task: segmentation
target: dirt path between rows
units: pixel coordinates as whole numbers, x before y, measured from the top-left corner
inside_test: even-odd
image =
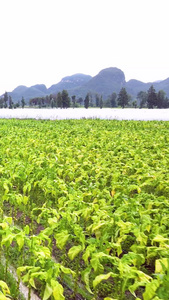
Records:
[[[21,280],[19,287],[19,290],[21,294],[26,298],[24,299],[28,299],[28,286],[27,288]],[[15,280],[18,282],[18,279],[16,271],[14,267],[10,265],[8,267],[8,272],[10,272]],[[33,292],[35,291],[31,290],[31,300],[42,300]],[[3,256],[1,260],[2,264],[5,265],[5,257]],[[9,288],[10,290],[10,287]]]

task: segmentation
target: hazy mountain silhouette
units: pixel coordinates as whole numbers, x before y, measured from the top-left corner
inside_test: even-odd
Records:
[[[88,82],[92,77],[93,76],[82,74],[74,74],[76,75],[68,76],[64,77],[59,83],[53,85],[48,89],[48,93],[51,94],[56,94],[64,89],[70,92],[72,89],[72,93],[74,89],[76,89],[80,88]]]
[[[110,67],[102,70],[95,76],[93,77],[89,75],[81,74],[76,74],[69,76],[64,77],[61,81],[47,89],[44,84],[37,84],[31,87],[27,87],[22,85],[15,88],[12,92],[7,92],[11,96],[14,102],[19,101],[24,97],[27,102],[29,99],[37,97],[44,97],[51,94],[56,94],[64,89],[67,90],[70,96],[76,95],[76,98],[82,97],[84,98],[89,91],[92,95],[99,94],[103,96],[103,99],[105,99],[114,92],[118,94],[121,88],[125,87],[127,91],[132,97],[134,99],[140,91],[147,91],[152,84],[156,91],[163,90],[166,94],[167,97],[169,97],[169,78],[161,81],[150,82],[146,83],[133,79],[126,82],[125,75],[123,71],[119,69],[114,67]]]

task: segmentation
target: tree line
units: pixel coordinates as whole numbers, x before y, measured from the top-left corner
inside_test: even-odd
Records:
[[[71,100],[67,91],[68,90],[63,90],[63,91],[58,93],[57,95],[51,94],[44,97],[36,97],[29,100],[29,106],[35,106],[41,108],[41,107],[62,108],[69,108],[71,105]],[[73,102],[73,99],[72,100]]]
[[[91,92],[87,93],[84,99],[82,97],[78,98],[74,95],[70,97],[66,89],[61,91],[56,94],[52,94],[42,97],[35,97],[30,99],[27,104],[23,96],[21,100],[22,101],[14,103],[11,96],[6,92],[4,94],[2,98],[0,98],[0,108],[11,108],[9,109],[20,107],[24,108],[26,104],[30,107],[36,107],[40,108],[47,107],[56,108],[83,107],[87,108],[92,107],[104,108],[102,107],[120,107],[125,108],[123,107],[146,108],[169,108],[169,100],[163,90],[156,92],[156,91],[153,85],[146,91],[140,91],[137,95],[136,99],[133,101],[131,95],[127,93],[125,87],[121,88],[119,94],[114,92],[106,99],[108,100],[103,100],[103,96],[96,93],[94,96]]]
[[[74,95],[69,97],[68,91],[64,90],[56,95],[51,94],[51,95],[44,97],[38,97],[30,99],[29,104],[31,106],[38,106],[39,108],[44,107],[55,107],[62,108],[75,107],[79,107],[84,106],[86,109],[90,107],[96,107],[100,108],[107,107],[120,107],[125,108],[123,107],[146,108],[169,108],[169,100],[166,96],[165,92],[162,90],[156,92],[153,85],[146,91],[140,91],[137,95],[136,99],[133,101],[131,95],[127,93],[126,89],[123,87],[118,94],[114,92],[109,96],[107,100],[103,100],[103,96],[96,93],[94,96],[91,92],[87,93],[84,99],[82,97],[78,98]]]
[[[145,91],[140,91],[137,95],[136,100],[132,101],[131,97],[127,92],[125,88],[121,89],[118,95],[114,93],[109,97],[110,106],[113,107],[119,106],[123,108],[126,107],[145,108],[152,108],[150,109],[157,108],[169,108],[169,100],[166,96],[165,92],[163,90],[159,90],[157,93],[153,85],[151,85],[147,92]]]
[[[0,98],[0,108],[11,108],[9,109],[21,107],[24,108],[26,104],[26,102],[23,96],[21,100],[22,101],[16,101],[18,102],[14,103],[11,96],[7,94],[9,93],[5,92],[3,96],[3,97]]]

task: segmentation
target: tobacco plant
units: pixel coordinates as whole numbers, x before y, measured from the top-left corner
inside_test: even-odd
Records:
[[[80,293],[84,299],[135,299],[151,300],[162,299],[168,299],[167,285],[168,281],[168,264],[169,254],[168,250],[169,234],[168,221],[169,213],[169,140],[168,135],[169,123],[158,121],[145,122],[134,121],[96,120],[73,120],[51,121],[21,120],[0,120],[1,129],[0,150],[0,198],[1,204],[0,219],[0,228],[1,250],[6,256],[6,271],[14,256],[18,262],[18,284],[22,277],[29,288],[39,289],[39,295],[45,300],[50,298],[58,300],[69,299],[71,289],[71,298]]]

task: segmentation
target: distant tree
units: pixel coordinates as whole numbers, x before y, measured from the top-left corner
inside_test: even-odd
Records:
[[[99,102],[99,106],[101,110],[103,107],[103,100],[101,95]]]
[[[46,97],[41,97],[41,99],[42,107],[46,107],[45,98]]]
[[[30,107],[33,106],[33,99],[29,99],[29,105]]]
[[[38,102],[37,100],[38,106],[40,109],[42,106],[42,100],[39,96],[38,98]]]
[[[148,96],[147,92],[143,91],[140,91],[137,95],[138,104],[140,108],[142,108],[146,106],[147,102],[147,96]]]
[[[52,98],[50,102],[51,102],[51,108],[54,108],[55,104],[54,102],[54,98]]]
[[[44,105],[45,107],[48,106],[49,107],[50,106],[52,108],[57,107],[57,96],[52,94],[48,95],[50,96],[43,97],[44,101],[43,107]]]
[[[98,94],[95,95],[96,103],[96,107],[99,107],[100,101],[100,95]]]
[[[76,96],[74,95],[70,98],[72,98],[72,102],[73,108],[75,108],[76,100]]]
[[[19,107],[20,106],[20,102],[19,101],[15,103],[14,106],[15,109]]]
[[[57,107],[57,96],[55,95],[53,95],[54,103],[54,107]]]
[[[162,108],[165,107],[166,95],[166,94],[163,90],[159,90],[157,94],[157,106],[158,108]]]
[[[38,105],[38,98],[33,98],[29,100],[29,104],[30,106],[34,106]]]
[[[164,108],[169,108],[169,98],[166,97],[164,103]]]
[[[67,108],[70,107],[70,100],[67,90],[63,90],[62,92],[62,96],[63,108]]]
[[[57,105],[59,108],[63,108],[63,104],[62,95],[60,92],[57,94],[56,100],[57,98]]]
[[[95,106],[93,104],[93,100],[92,93],[89,92],[89,106],[91,107]]]
[[[0,98],[0,108],[3,108],[4,106],[4,98]]]
[[[163,108],[169,108],[169,100],[166,96],[163,103]]]
[[[8,94],[9,93],[5,92],[4,97],[4,108],[7,108],[8,106]]]
[[[87,94],[84,101],[84,106],[87,110],[89,106],[90,96],[88,92]]]
[[[49,95],[46,95],[45,100],[46,105],[49,106],[50,106],[50,99]]]
[[[24,97],[22,97],[21,102],[21,107],[24,108],[26,103]]]
[[[11,109],[13,108],[13,104],[12,97],[11,96],[8,97],[9,101],[9,107],[8,105],[9,109]]]
[[[129,94],[128,96],[126,89],[124,87],[120,90],[117,100],[117,104],[123,108],[128,105],[129,101]]]
[[[109,97],[110,101],[110,106],[112,107],[116,107],[117,105],[116,101],[117,97],[117,95],[114,91]]]
[[[78,97],[77,104],[78,102],[81,106],[83,102],[83,98],[81,96],[79,99]]]
[[[155,108],[153,107],[157,106],[157,94],[153,85],[151,85],[148,91],[147,102],[148,109],[149,108]]]
[[[135,99],[132,103],[132,107],[137,108],[137,101]]]

